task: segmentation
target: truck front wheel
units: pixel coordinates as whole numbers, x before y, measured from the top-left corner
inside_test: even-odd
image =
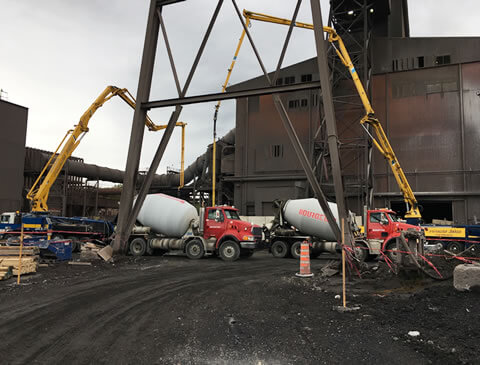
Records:
[[[397,243],[395,239],[391,239],[385,246],[384,254],[395,264],[399,261],[401,253],[397,252],[399,251],[397,245]]]
[[[131,255],[134,256],[141,256],[145,255],[147,247],[147,245],[146,240],[140,237],[132,240],[129,246],[129,250]]]
[[[237,243],[233,241],[226,241],[221,244],[221,245],[219,249],[219,254],[223,261],[234,261],[238,259],[240,255],[240,249]]]
[[[199,259],[203,257],[204,255],[204,249],[203,245],[201,241],[197,239],[193,239],[186,244],[185,250],[186,254],[189,259]]]
[[[271,250],[272,255],[276,258],[284,258],[288,256],[289,252],[288,247],[286,243],[282,241],[276,241],[272,243]]]

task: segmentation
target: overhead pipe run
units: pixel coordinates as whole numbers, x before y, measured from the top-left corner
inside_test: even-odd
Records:
[[[98,180],[107,181],[115,183],[123,183],[124,171],[81,162],[80,161],[68,160],[65,165],[65,170],[68,171],[68,175],[84,178],[91,180]],[[201,177],[206,166],[206,163],[210,157],[207,152],[201,155],[191,164],[184,170],[184,182],[186,186],[197,177]],[[151,187],[167,187],[169,188],[178,187],[180,183],[180,174],[164,174],[155,176]],[[223,137],[216,142],[227,145],[235,145],[235,129],[232,129]],[[42,160],[41,165],[42,167],[50,157],[50,153],[41,151],[41,158]],[[143,176],[139,175],[139,182],[143,182]]]

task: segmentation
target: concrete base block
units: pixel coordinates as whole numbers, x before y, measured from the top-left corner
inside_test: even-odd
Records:
[[[455,289],[461,291],[480,290],[480,265],[472,264],[462,264],[455,267],[453,275],[453,281]]]

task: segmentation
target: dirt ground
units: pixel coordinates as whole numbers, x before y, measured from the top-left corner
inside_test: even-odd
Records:
[[[192,261],[180,256],[121,258],[114,265],[92,260],[92,266],[74,266],[61,263],[40,269],[35,275],[22,277],[22,285],[17,286],[13,279],[0,283],[0,363],[5,364],[27,363],[190,364],[340,364],[346,363],[391,364],[480,364],[479,351],[480,293],[456,293],[451,281],[435,282],[431,280],[405,279],[382,274],[383,266],[362,279],[354,278],[347,285],[349,307],[360,307],[355,311],[343,313],[333,309],[342,303],[336,295],[341,292],[341,277],[321,278],[320,269],[329,261],[325,258],[312,260],[313,279],[301,279],[294,276],[299,262],[292,259],[275,259],[266,252],[257,252],[250,258],[228,264],[215,257]],[[409,336],[408,331],[420,331],[419,337]]]

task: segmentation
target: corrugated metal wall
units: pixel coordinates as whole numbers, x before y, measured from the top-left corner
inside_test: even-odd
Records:
[[[459,223],[474,223],[476,218],[480,218],[480,165],[477,151],[480,144],[480,98],[477,94],[480,90],[480,62],[377,75],[373,76],[373,104],[377,114],[385,129],[392,145],[412,187],[420,201],[444,201],[451,202],[453,219]],[[375,192],[378,197],[376,205],[388,205],[391,201],[399,200],[398,187],[388,166],[381,155],[376,151],[374,162]]]

